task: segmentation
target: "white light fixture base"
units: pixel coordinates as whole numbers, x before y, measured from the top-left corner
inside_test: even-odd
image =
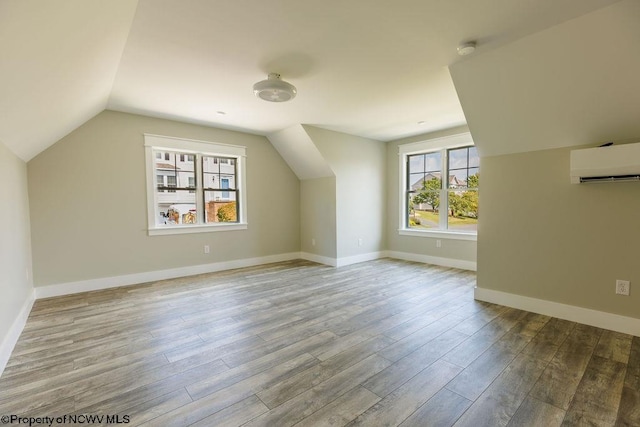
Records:
[[[474,52],[476,48],[476,42],[472,41],[471,42],[467,42],[462,44],[457,47],[457,51],[460,56],[465,56],[470,54]]]
[[[291,84],[281,79],[280,74],[276,73],[269,73],[268,78],[253,85],[254,94],[258,97],[266,101],[273,102],[285,102],[294,98],[297,93],[297,89]]]

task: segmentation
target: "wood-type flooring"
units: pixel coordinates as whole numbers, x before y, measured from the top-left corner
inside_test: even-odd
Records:
[[[36,301],[25,328],[0,379],[0,415],[43,417],[116,415],[129,426],[475,426],[640,426],[640,338],[496,305],[473,301],[474,272],[382,258],[337,269],[299,260],[41,300]],[[76,418],[76,425],[89,425],[87,419]]]

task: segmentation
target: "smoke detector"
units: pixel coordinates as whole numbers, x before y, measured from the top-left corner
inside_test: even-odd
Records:
[[[291,84],[281,79],[280,73],[269,73],[267,79],[256,83],[253,86],[254,95],[266,101],[273,102],[285,102],[294,98],[297,93],[297,89]]]

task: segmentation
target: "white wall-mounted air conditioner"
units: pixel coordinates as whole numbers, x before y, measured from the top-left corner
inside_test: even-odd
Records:
[[[640,181],[640,143],[631,143],[633,144],[613,145],[593,148],[572,150],[570,153],[570,175],[572,183],[603,182],[628,181]]]

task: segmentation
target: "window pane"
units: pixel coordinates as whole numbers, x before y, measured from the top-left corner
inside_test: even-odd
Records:
[[[440,172],[442,168],[442,154],[439,152],[435,152],[433,153],[429,153],[425,155],[425,172]]]
[[[196,205],[195,194],[185,190],[179,190],[174,193],[161,193],[157,195],[158,203],[158,225],[197,224]]]
[[[467,186],[467,182],[468,176],[467,177],[468,169],[463,169],[461,170],[451,170],[449,176],[448,188],[454,189],[459,188],[464,188]]]
[[[478,202],[478,194],[477,190],[470,189],[465,191],[450,191],[448,198],[448,214],[447,221],[449,230],[458,231],[477,231],[478,213],[479,215]]]
[[[409,172],[410,174],[426,172],[440,172],[442,166],[441,161],[442,157],[440,152],[435,152],[433,153],[429,153],[412,155],[408,156],[409,162]]]
[[[469,184],[469,177],[479,172],[479,160],[476,148],[472,146],[463,148],[449,150],[449,175],[448,188],[453,189],[463,189],[469,187],[477,187],[477,180],[473,178]]]
[[[231,158],[219,157],[203,156],[203,189],[236,189],[236,174],[235,159]],[[229,192],[222,192],[217,196],[227,200],[230,197]]]
[[[411,174],[418,173],[422,174],[425,170],[424,166],[425,162],[425,156],[422,154],[418,155],[415,155],[409,156],[409,173]]]
[[[467,185],[470,188],[478,188],[479,186],[479,169],[477,168],[472,168],[470,169],[469,170],[469,175]]]
[[[477,148],[474,146],[469,148],[469,167],[479,167],[480,163],[479,158],[479,156],[477,152]]]
[[[237,193],[234,191],[205,191],[204,197],[205,199],[205,219],[207,223],[220,222],[237,222]]]
[[[424,229],[428,229],[439,228],[439,197],[440,191],[424,191],[417,193],[409,194],[409,199],[408,203],[409,209],[409,220],[408,224],[409,228]]]
[[[466,146],[465,148],[455,149],[449,150],[449,170],[467,168],[468,166],[468,149]]]
[[[157,182],[156,196],[158,217],[157,218],[157,225],[168,225],[197,224],[195,190],[194,192],[196,178],[193,160],[189,160],[190,156],[182,153],[156,152],[155,161],[156,176]]]

